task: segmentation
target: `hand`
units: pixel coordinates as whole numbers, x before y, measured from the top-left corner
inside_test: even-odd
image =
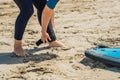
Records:
[[[48,43],[50,41],[51,41],[51,39],[48,33],[46,32],[42,32],[42,39],[43,43]],[[49,40],[49,41],[48,41],[48,40]]]

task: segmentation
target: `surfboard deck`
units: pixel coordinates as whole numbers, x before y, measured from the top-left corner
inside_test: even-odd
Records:
[[[120,67],[120,48],[116,48],[102,47],[94,47],[96,48],[92,48],[85,51],[85,56],[86,56],[92,59],[100,61],[104,63],[105,63],[115,66]]]

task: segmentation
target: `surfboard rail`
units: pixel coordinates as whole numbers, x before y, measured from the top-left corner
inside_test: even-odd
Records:
[[[102,49],[98,47],[95,48],[92,48],[85,51],[85,56],[92,59],[100,61],[104,63],[105,63],[115,66],[120,67],[120,58],[116,58],[111,56],[104,55],[96,51],[98,49]],[[103,50],[106,49],[115,49],[113,48],[102,48]],[[119,49],[120,51],[120,48],[118,48]],[[107,54],[109,54],[108,52]],[[118,54],[120,55],[120,53]],[[115,51],[114,52],[115,54]],[[120,57],[120,56],[119,56],[119,57]]]

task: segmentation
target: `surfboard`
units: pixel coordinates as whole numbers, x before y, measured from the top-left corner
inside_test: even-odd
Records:
[[[115,66],[120,67],[120,48],[113,48],[107,47],[101,46],[103,47],[97,47],[89,49],[85,51],[85,56],[86,56],[92,59],[100,61],[104,63],[105,63]]]

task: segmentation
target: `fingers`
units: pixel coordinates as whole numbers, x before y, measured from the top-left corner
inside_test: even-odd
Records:
[[[45,35],[43,35],[42,38],[43,43],[49,43],[50,40],[51,42],[51,39],[49,35],[47,34]]]
[[[48,39],[46,38],[44,42],[44,43],[48,43]]]
[[[46,43],[46,39],[42,37],[43,44],[44,43]]]
[[[44,38],[43,37],[42,40],[44,44],[45,42]]]
[[[50,38],[46,38],[44,41],[44,43],[49,43],[48,39]]]

